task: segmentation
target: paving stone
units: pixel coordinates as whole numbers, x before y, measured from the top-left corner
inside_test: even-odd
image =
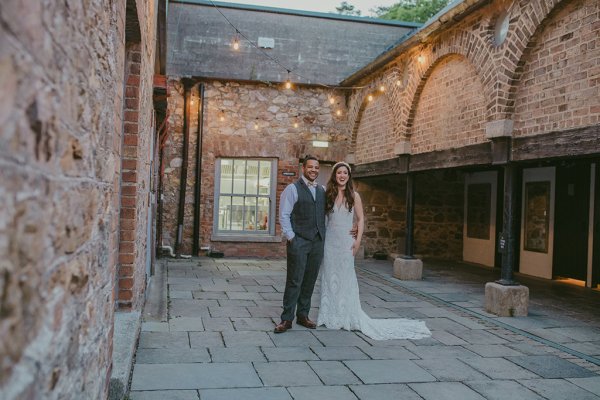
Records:
[[[216,284],[204,284],[200,285],[200,290],[207,292],[213,291],[214,292],[242,292],[246,291],[242,285],[235,284],[221,283]]]
[[[225,317],[214,318],[208,317],[203,317],[203,324],[206,331],[233,331],[234,329],[233,325],[230,319]]]
[[[222,299],[226,299],[230,297],[224,292],[206,292],[198,290],[199,291],[192,291],[192,295],[194,299],[215,300]],[[230,293],[234,293],[236,292],[232,292]]]
[[[253,346],[274,347],[275,345],[269,336],[266,332],[250,331],[235,331],[231,332],[224,332],[222,333],[225,344],[228,347],[249,346]]]
[[[186,291],[178,290],[169,290],[169,298],[174,299],[193,299],[192,292],[191,290]]]
[[[211,317],[215,318],[220,317],[249,317],[251,316],[246,307],[242,307],[230,306],[226,307],[214,306],[209,306],[208,309]]]
[[[497,336],[488,331],[476,330],[467,329],[469,330],[450,330],[451,333],[464,340],[470,344],[481,344],[486,345],[499,344],[503,344],[508,343],[508,341]]]
[[[211,358],[206,348],[196,348],[192,349],[188,348],[176,349],[172,348],[164,349],[147,349],[139,348],[136,354],[136,363],[143,364],[164,364],[210,362]]]
[[[531,343],[527,342],[523,343],[509,343],[504,346],[506,346],[520,352],[521,353],[527,355],[544,355],[548,354],[548,350],[546,346],[539,344],[536,342]]]
[[[191,348],[213,347],[223,347],[224,343],[220,332],[211,332],[208,331],[204,332],[191,332],[189,333]]]
[[[141,348],[190,348],[189,340],[187,332],[141,332],[140,335],[138,347]]]
[[[360,346],[359,348],[371,358],[374,359],[395,359],[399,360],[408,359],[415,359],[420,358],[413,353],[409,351],[404,347],[398,346],[382,346],[378,347],[368,346]]]
[[[262,350],[268,361],[300,361],[317,360],[320,358],[314,353],[313,353],[309,347],[263,347]]]
[[[487,377],[461,361],[457,359],[444,359],[442,363],[440,360],[429,359],[427,360],[415,360],[414,362],[441,381],[455,381],[478,380],[482,380],[487,379]]]
[[[586,378],[571,378],[567,380],[576,385],[592,393],[600,395],[600,376],[596,375],[595,376]]]
[[[544,399],[532,391],[515,381],[503,380],[491,381],[493,380],[482,380],[480,381],[469,381],[464,383],[489,400],[544,400]]]
[[[436,307],[430,306],[428,307],[416,308],[416,311],[418,311],[424,315],[428,317],[445,317],[449,314],[449,310],[441,307]]]
[[[439,342],[445,345],[464,345],[468,343],[458,337],[448,332],[444,331],[432,331],[432,337],[438,341]]]
[[[595,376],[595,374],[588,370],[561,358],[550,355],[545,356],[527,356],[507,357],[508,360],[527,369],[544,378],[581,378]]]
[[[224,299],[220,299],[222,300],[218,300],[219,306],[224,307],[253,307],[258,306],[256,302],[252,300],[242,300],[234,299],[236,300]],[[242,293],[244,292],[239,292]]]
[[[232,318],[233,325],[236,331],[270,331],[274,328],[275,324],[272,318]]]
[[[280,306],[276,307],[272,306],[259,306],[255,307],[247,307],[247,311],[249,312],[250,316],[254,318],[259,317],[275,318],[279,319],[282,311],[282,307]]]
[[[183,291],[190,291],[200,290],[200,285],[192,282],[188,283],[184,283],[168,284],[168,288],[169,292],[172,291],[180,292]]]
[[[233,400],[237,399],[250,400],[292,400],[292,398],[285,388],[272,387],[268,388],[255,388],[233,389],[205,389],[199,391],[201,400]],[[197,396],[194,400],[198,400]]]
[[[277,293],[279,292],[273,293],[265,293],[259,293],[259,295],[265,300],[278,301],[281,303],[282,303],[283,295],[282,293]]]
[[[367,345],[365,341],[353,332],[342,330],[317,330],[313,331],[316,338],[326,346],[362,346]]]
[[[244,289],[248,292],[263,293],[271,293],[276,292],[275,288],[273,286],[269,285],[243,285]]]
[[[322,360],[348,360],[365,359],[369,359],[369,356],[362,351],[358,347],[338,346],[332,347],[311,347],[312,351]]]
[[[493,379],[531,379],[538,378],[537,375],[503,358],[480,358],[464,358],[462,361]]]
[[[368,337],[360,332],[355,333],[362,339],[373,347],[390,347],[411,346],[415,346],[414,342],[404,339],[380,340],[375,340]],[[359,346],[363,348],[363,345]]]
[[[142,322],[141,331],[144,332],[169,332],[169,324],[166,322],[158,322],[151,321],[147,322]]]
[[[310,330],[297,330],[295,328],[284,333],[276,334],[272,332],[269,332],[269,335],[274,344],[278,347],[299,346],[307,346],[314,347],[323,346],[321,342],[312,334]]]
[[[264,385],[265,386],[304,386],[321,385],[321,381],[311,368],[304,362],[275,362],[265,363],[255,362],[254,366]]]
[[[210,316],[208,312],[208,305],[216,305],[218,304],[216,300],[205,300],[183,299],[171,299],[169,307],[169,314],[171,318],[176,317],[197,317]]]
[[[228,299],[235,300],[265,300],[261,297],[260,293],[252,292],[227,292],[227,295]]]
[[[411,388],[404,384],[372,384],[368,385],[353,385],[349,387],[360,400],[422,400],[422,398],[415,393]]]
[[[516,356],[520,356],[523,354],[519,352],[504,345],[484,345],[476,344],[474,345],[469,345],[463,346],[467,349],[471,351],[484,357],[497,357]]]
[[[212,347],[208,348],[208,352],[211,354],[213,362],[243,362],[266,361],[266,359],[259,347],[247,346],[243,347],[230,347],[226,348],[220,347]]]
[[[170,332],[185,331],[204,331],[204,327],[203,322],[201,317],[197,317],[193,318],[189,317],[180,317],[176,318],[169,319]]]
[[[565,327],[549,328],[545,331],[549,331],[563,335],[573,339],[575,341],[587,342],[592,341],[600,341],[600,329],[592,327],[586,326],[578,326],[574,327]]]
[[[587,342],[571,343],[565,344],[565,346],[572,349],[588,355],[599,356],[600,354],[600,341],[595,342]]]
[[[314,370],[325,385],[345,385],[362,383],[344,364],[338,361],[309,361],[308,363],[313,370]]]
[[[527,331],[535,335],[547,340],[563,344],[576,342],[572,338],[561,334],[558,332],[547,329],[531,329]]]
[[[132,400],[198,400],[198,395],[196,390],[170,390],[168,391],[131,391],[128,397]]]
[[[346,366],[366,384],[379,383],[395,383],[424,382],[435,381],[436,378],[410,360],[352,360],[350,361],[345,361]]]
[[[254,369],[250,363],[205,363],[203,364],[136,364],[133,373],[131,390],[158,390],[181,389],[220,388],[253,387],[263,386]]]
[[[521,380],[518,382],[549,400],[598,400],[600,397],[564,379],[535,379],[531,380]]]
[[[457,358],[480,358],[482,357],[460,346],[446,346],[441,345],[437,346],[418,346],[408,347],[406,348],[420,358],[425,359],[434,359]]]
[[[409,387],[416,391],[423,399],[428,400],[485,400],[485,398],[464,384],[457,382],[436,382],[434,383],[421,383],[409,384]]]
[[[472,318],[456,315],[451,313],[447,315],[447,319],[448,318],[470,329],[477,330],[486,329],[486,326],[478,322]]]
[[[338,400],[345,400],[358,399],[347,387],[341,386],[309,386],[307,387],[292,387],[288,389],[294,400],[313,400],[317,399]]]
[[[451,333],[465,331],[466,327],[448,318],[429,318],[424,320],[427,326],[431,330],[440,330],[446,331]]]

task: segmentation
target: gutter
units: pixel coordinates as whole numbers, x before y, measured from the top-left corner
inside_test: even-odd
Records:
[[[384,52],[371,62],[339,83],[339,86],[354,86],[360,81],[393,61],[407,50],[423,42],[442,27],[448,27],[455,24],[474,11],[480,8],[492,0],[456,0],[448,5],[430,19],[421,27],[410,32],[401,38],[394,47]]]

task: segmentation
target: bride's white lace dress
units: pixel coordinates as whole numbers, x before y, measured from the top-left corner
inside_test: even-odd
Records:
[[[371,319],[361,308],[358,285],[351,248],[354,239],[349,233],[352,227],[354,210],[350,211],[344,205],[339,208],[335,207],[328,217],[323,264],[320,269],[321,281],[321,293],[320,306],[317,325],[323,325],[331,329],[357,330],[375,340],[399,339],[418,339],[430,336],[430,332],[423,321],[407,319]]]

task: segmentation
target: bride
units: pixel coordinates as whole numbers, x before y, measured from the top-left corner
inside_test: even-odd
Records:
[[[317,325],[323,325],[331,329],[357,330],[375,340],[398,339],[420,339],[431,335],[424,322],[407,319],[371,319],[361,308],[358,283],[354,267],[354,257],[359,248],[364,228],[364,217],[361,197],[353,189],[350,166],[344,162],[339,162],[334,165],[326,190],[326,210],[327,220],[324,255],[321,271],[321,299]],[[358,226],[356,238],[348,234],[352,227],[355,214]]]

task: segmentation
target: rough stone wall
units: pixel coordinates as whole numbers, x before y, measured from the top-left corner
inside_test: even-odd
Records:
[[[540,25],[532,39],[531,48],[524,54],[523,61],[524,65],[515,100],[515,136],[525,136],[561,130],[595,125],[600,122],[600,3],[596,1],[574,1],[552,13],[544,23]]]
[[[374,96],[372,101],[365,107],[360,123],[358,127],[355,158],[355,163],[365,163],[381,159],[385,159],[394,157],[393,146],[388,145],[393,141],[393,128],[391,112],[387,97],[383,96]]]
[[[411,146],[411,152],[415,154],[458,147],[485,142],[484,126],[485,120],[485,101],[481,84],[475,70],[468,63],[465,59],[459,56],[449,56],[440,61],[432,72],[425,85],[420,96],[416,110],[410,138]]]
[[[261,84],[221,83],[217,81],[205,82],[205,104],[202,149],[201,188],[201,220],[200,245],[225,252],[225,256],[285,256],[285,248],[280,239],[281,230],[277,223],[274,242],[269,243],[245,242],[225,242],[213,240],[213,220],[215,165],[218,157],[252,157],[277,159],[277,203],[282,190],[299,176],[290,177],[281,175],[285,171],[298,173],[299,158],[312,153],[322,160],[337,161],[346,157],[349,136],[343,132],[346,111],[343,94],[319,88],[296,87],[292,90]],[[179,81],[172,78],[169,82],[169,138],[165,150],[164,192],[162,221],[163,225],[163,244],[173,246],[176,236],[183,135],[183,90]],[[195,170],[195,154],[192,155],[197,133],[197,122],[192,122],[190,132],[189,159],[182,254],[191,254],[192,241]],[[331,141],[329,148],[312,148],[312,142],[314,138]],[[196,101],[190,108],[190,116],[195,118],[200,102]],[[334,104],[329,103],[329,96],[334,96]],[[342,115],[336,115],[339,109]]]
[[[364,237],[362,244],[365,250],[365,256],[371,255],[379,250],[388,253],[402,253],[404,249],[404,244],[406,221],[406,180],[399,177],[386,177],[388,178],[364,179],[356,181],[356,190],[360,195],[364,205],[365,223]]]
[[[414,253],[421,256],[442,259],[462,259],[463,220],[464,178],[462,172],[449,170],[441,170],[415,175],[415,201],[414,218],[415,222],[414,241]]]
[[[106,398],[111,362],[115,282],[119,251],[119,186],[123,109],[126,1],[108,3],[100,1],[57,3],[8,0],[0,8],[0,82],[3,92],[0,105],[0,288],[0,399],[61,399],[66,398],[97,399]],[[140,10],[139,18],[149,25],[143,34],[153,33],[151,15]]]

